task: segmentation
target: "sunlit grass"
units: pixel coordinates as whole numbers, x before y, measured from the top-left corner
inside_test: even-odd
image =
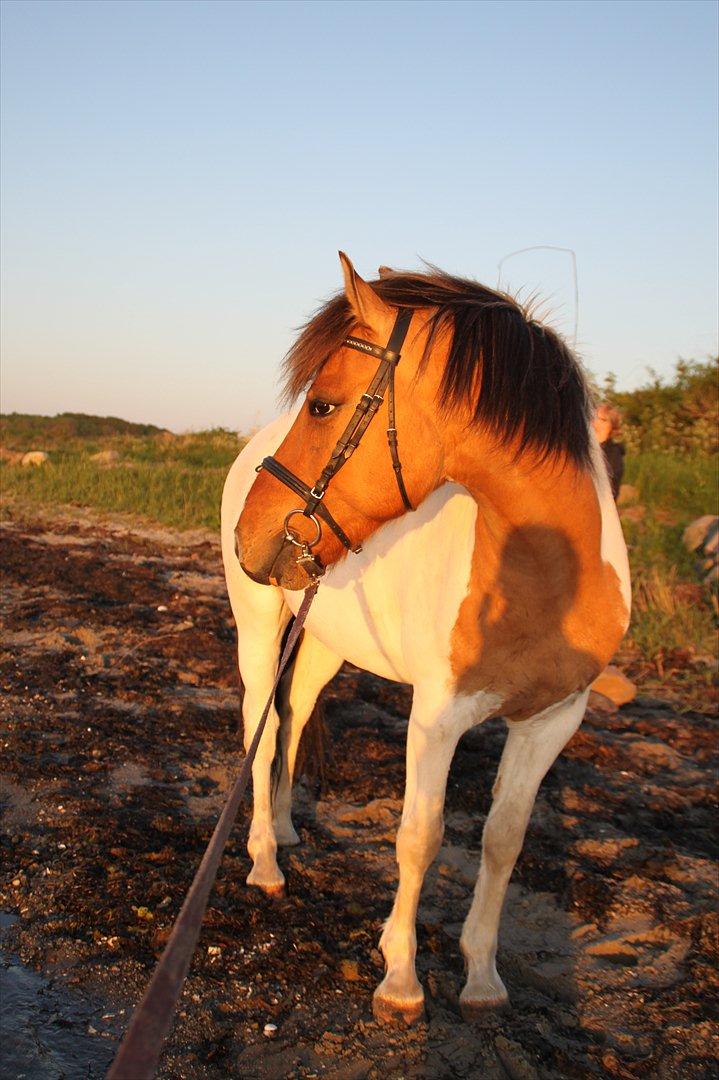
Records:
[[[243,445],[234,435],[222,431],[166,439],[160,437],[105,440],[103,444],[80,449],[76,446],[50,453],[50,462],[40,468],[2,464],[2,489],[19,500],[38,504],[65,504],[87,506],[109,511],[132,512],[164,525],[179,528],[203,526],[218,528],[221,494],[227,470]],[[98,449],[112,449],[120,455],[118,461],[109,467],[90,459]]]
[[[628,459],[625,481],[638,489],[638,506],[643,507],[643,516],[629,508],[623,514],[623,527],[628,546],[633,583],[633,615],[628,638],[643,656],[650,658],[679,649],[690,649],[710,656],[715,650],[716,620],[710,589],[702,584],[697,572],[696,557],[685,548],[681,537],[687,525],[701,515],[716,513],[717,462],[714,457],[699,455],[675,455],[665,452],[644,452]]]

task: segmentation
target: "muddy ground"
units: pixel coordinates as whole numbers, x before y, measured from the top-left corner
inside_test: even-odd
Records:
[[[386,1029],[372,1020],[371,993],[382,972],[377,942],[395,887],[394,835],[401,807],[404,735],[410,691],[346,667],[324,693],[335,748],[328,789],[319,799],[308,783],[300,785],[295,819],[303,844],[280,855],[289,886],[286,898],[272,902],[245,885],[247,816],[235,828],[160,1073],[163,1078],[286,1077],[513,1077],[704,1077],[716,1075],[716,871],[712,811],[717,721],[646,695],[617,713],[593,710],[544,783],[505,907],[498,963],[512,998],[512,1012],[468,1026],[459,1018],[457,998],[463,980],[458,938],[478,866],[481,832],[504,733],[498,721],[468,735],[458,750],[448,786],[446,842],[425,887],[418,927],[418,970],[427,992],[427,1021],[408,1031]],[[240,760],[233,636],[216,539],[205,533],[175,534],[85,513],[34,516],[11,510],[0,528],[4,574],[0,791],[3,807],[1,910],[5,913],[6,1014],[0,1048],[6,1077],[101,1077],[173,922]],[[278,1026],[274,1040],[262,1034],[268,1021]]]

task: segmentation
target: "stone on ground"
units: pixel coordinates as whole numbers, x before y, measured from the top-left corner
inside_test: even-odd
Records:
[[[593,691],[607,698],[616,706],[621,706],[633,700],[637,693],[637,687],[616,667],[610,664],[595,680],[592,685]]]
[[[119,461],[120,455],[118,451],[113,449],[105,449],[91,455],[90,460],[91,460],[98,464],[107,465],[113,464]]]
[[[22,456],[21,463],[23,467],[32,466],[40,466],[48,462],[48,454],[42,451],[29,451]]]
[[[719,516],[708,514],[696,519],[687,526],[683,534],[683,543],[689,551],[695,551],[701,547],[706,551],[717,551],[717,538],[719,534]]]

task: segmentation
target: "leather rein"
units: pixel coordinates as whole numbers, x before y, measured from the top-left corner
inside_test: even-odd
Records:
[[[312,554],[312,550],[321,540],[323,522],[331,529],[345,548],[358,554],[362,549],[360,544],[355,545],[330,513],[323,501],[329,484],[353,454],[387,394],[388,404],[388,420],[387,435],[390,454],[397,484],[405,509],[409,511],[413,509],[405,487],[398,447],[395,410],[395,373],[413,313],[413,308],[400,307],[386,347],[382,347],[352,335],[344,340],[345,346],[378,358],[380,363],[366,391],[361,397],[349,422],[342,433],[317,481],[311,487],[273,456],[265,457],[256,471],[265,470],[306,501],[304,507],[291,510],[284,520],[285,539],[300,549],[297,561],[314,580],[326,571],[318,557]],[[303,540],[290,527],[290,520],[298,514],[308,518],[315,525],[315,536],[311,541]]]

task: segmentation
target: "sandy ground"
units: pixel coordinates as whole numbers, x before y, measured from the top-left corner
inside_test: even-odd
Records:
[[[303,844],[280,855],[289,885],[286,898],[272,902],[246,886],[245,815],[229,845],[160,1074],[163,1078],[280,1077],[500,1077],[707,1077],[716,1075],[716,872],[711,805],[717,724],[712,717],[645,696],[616,713],[593,711],[545,782],[507,898],[498,963],[512,998],[512,1011],[469,1026],[458,1017],[462,970],[458,939],[478,867],[481,833],[504,732],[499,721],[467,735],[458,750],[449,780],[445,844],[425,886],[418,924],[418,971],[426,989],[427,1020],[409,1031],[384,1028],[371,1018],[371,993],[382,973],[377,938],[391,905],[396,875],[393,842],[401,807],[404,740],[410,690],[345,667],[324,694],[334,746],[328,789],[320,798],[306,781],[298,787],[296,823]],[[11,511],[0,529],[4,573],[0,782],[6,1007],[1,1045],[6,1077],[102,1077],[183,899],[240,758],[234,640],[216,539],[203,532],[177,535],[87,513],[31,515]],[[278,1026],[273,1041],[262,1035],[268,1021]]]

